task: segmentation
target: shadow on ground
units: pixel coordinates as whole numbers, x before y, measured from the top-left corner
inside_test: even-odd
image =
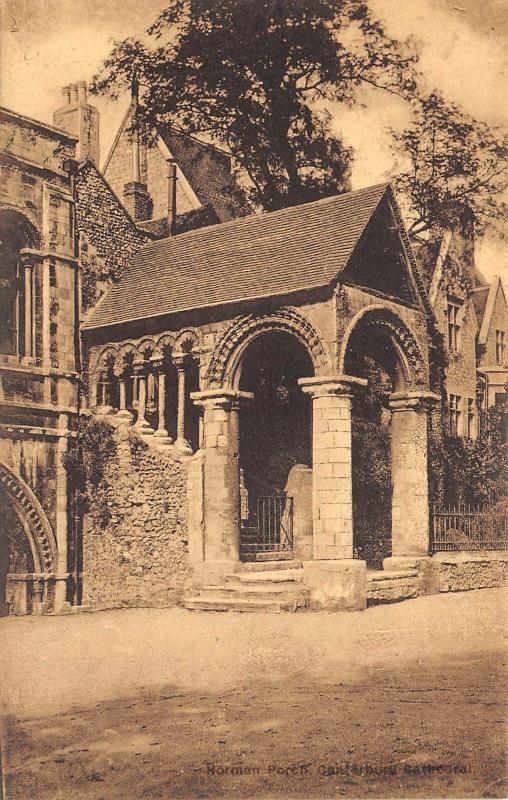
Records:
[[[169,686],[66,711],[54,716],[5,719],[5,758],[7,767],[7,796],[9,800],[53,800],[74,797],[97,800],[139,800],[143,798],[268,797],[322,798],[335,797],[507,797],[504,781],[506,673],[502,653],[498,650],[465,658],[446,657],[359,668],[355,677],[332,670],[325,676],[304,670],[286,677],[279,673],[216,693],[184,691]]]

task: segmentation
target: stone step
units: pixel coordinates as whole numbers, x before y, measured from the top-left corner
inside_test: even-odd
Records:
[[[394,602],[419,596],[419,586],[418,571],[414,570],[394,571],[373,571],[369,570],[367,574],[367,602]]]
[[[236,575],[248,572],[278,571],[282,570],[301,569],[303,565],[301,560],[292,559],[290,560],[282,560],[255,562],[254,561],[242,562],[241,569],[234,574]]]
[[[375,570],[367,570],[367,581],[387,581],[418,577],[418,571],[416,570],[393,571]]]
[[[248,549],[240,546],[240,550],[242,558],[251,560],[254,562],[269,562],[287,560],[294,560],[294,555],[291,551],[261,552],[253,552]]]
[[[288,569],[286,570],[271,570],[233,573],[225,576],[225,580],[229,582],[245,584],[250,583],[254,584],[275,583],[301,582],[303,575],[303,569]]]
[[[202,596],[212,593],[219,593],[230,597],[234,596],[251,597],[257,596],[262,597],[269,595],[279,596],[283,595],[292,596],[299,594],[305,593],[300,584],[295,582],[279,584],[274,583],[258,584],[235,584],[207,585],[200,587],[197,591],[197,595]]]
[[[254,611],[263,612],[279,613],[283,611],[295,611],[299,608],[303,607],[305,603],[304,599],[279,600],[260,598],[250,598],[246,600],[230,598],[225,599],[210,597],[191,596],[184,600],[184,607],[190,610],[223,611],[250,612]]]

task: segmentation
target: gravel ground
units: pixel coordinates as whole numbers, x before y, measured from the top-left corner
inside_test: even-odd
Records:
[[[12,618],[1,621],[0,685],[2,689],[7,800],[52,800],[58,798],[120,799],[193,797],[505,797],[506,685],[506,590],[491,590],[427,597],[352,614],[303,613],[274,615],[188,612],[181,609],[123,610],[54,618]]]

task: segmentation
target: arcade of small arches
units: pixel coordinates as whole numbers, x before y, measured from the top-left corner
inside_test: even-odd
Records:
[[[94,360],[90,369],[90,389],[91,405],[97,414],[111,416],[116,421],[131,424],[145,436],[153,436],[161,444],[173,444],[179,451],[190,453],[199,447],[198,414],[190,399],[190,393],[199,389],[199,356],[198,337],[195,331],[188,329],[178,335],[164,334],[158,338],[148,337],[105,347]]]

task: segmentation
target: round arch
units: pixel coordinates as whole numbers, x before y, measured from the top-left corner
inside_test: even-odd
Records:
[[[0,462],[0,487],[11,502],[15,512],[22,524],[28,539],[34,562],[36,572],[45,573],[53,573],[57,571],[58,554],[56,541],[51,526],[43,509],[32,490],[20,477],[16,475],[4,464]]]
[[[315,375],[328,374],[332,371],[330,357],[320,337],[310,322],[295,310],[290,308],[284,308],[261,317],[251,315],[243,317],[233,324],[218,343],[212,356],[206,375],[208,385],[212,388],[223,386],[230,388],[237,389],[239,385],[243,356],[249,344],[260,335],[270,332],[278,332],[290,334],[302,344],[307,352],[312,363]]]
[[[35,222],[27,215],[26,210],[15,205],[0,205],[0,223],[5,223],[18,228],[23,237],[24,242],[23,246],[32,249],[42,249],[44,244],[43,236]]]
[[[428,387],[428,369],[420,348],[413,334],[402,319],[391,309],[379,304],[373,304],[364,308],[355,315],[351,321],[342,342],[339,359],[339,373],[347,373],[347,368],[346,364],[352,341],[362,332],[379,332],[389,339],[397,356],[400,369],[405,389],[419,389]]]

